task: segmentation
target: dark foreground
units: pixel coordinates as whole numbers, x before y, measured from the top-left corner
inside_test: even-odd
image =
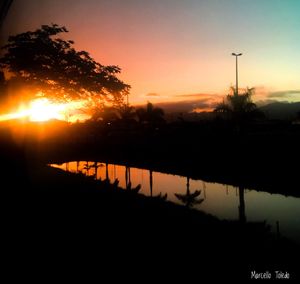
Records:
[[[290,159],[298,160],[298,140],[287,135],[271,135],[262,140],[263,133],[242,137],[237,140],[235,136],[209,136],[195,136],[179,135],[176,129],[176,134],[149,132],[135,136],[131,133],[112,132],[98,140],[78,140],[68,133],[68,139],[52,140],[40,144],[30,137],[22,144],[14,144],[4,133],[0,142],[1,156],[0,172],[2,184],[1,197],[4,218],[2,226],[2,256],[5,261],[4,269],[12,278],[16,276],[35,278],[42,282],[46,279],[69,281],[75,277],[77,281],[85,283],[93,279],[104,282],[108,276],[110,282],[119,279],[123,282],[137,280],[141,283],[164,281],[170,282],[175,280],[190,283],[193,278],[198,282],[210,283],[215,279],[224,282],[238,280],[242,283],[251,278],[251,270],[259,273],[270,272],[275,278],[275,271],[289,272],[291,279],[299,278],[297,259],[300,247],[286,239],[270,234],[267,223],[243,223],[223,221],[207,214],[155,198],[146,197],[138,194],[133,190],[125,190],[107,181],[101,182],[47,167],[46,162],[89,159],[112,159],[159,169],[170,169],[174,172],[187,173],[191,175],[204,175],[215,181],[232,180],[232,184],[243,185],[271,185],[268,190],[299,196],[299,191],[297,174],[298,170]],[[224,141],[224,148],[217,147]]]
[[[125,190],[106,181],[98,182],[80,175],[76,175],[39,165],[39,167],[27,167],[26,174],[20,173],[3,187],[2,194],[4,203],[3,246],[3,256],[8,269],[12,269],[11,275],[20,274],[40,279],[61,279],[60,273],[67,274],[67,279],[82,277],[85,283],[91,277],[97,281],[103,281],[107,275],[110,279],[137,280],[142,283],[147,280],[156,281],[162,280],[181,279],[187,283],[195,277],[200,281],[217,279],[223,281],[240,279],[244,281],[250,279],[251,271],[288,271],[293,278],[299,277],[295,260],[299,255],[299,247],[294,243],[270,234],[267,224],[261,223],[244,224],[219,220],[207,214],[155,198],[146,197],[131,190]]]

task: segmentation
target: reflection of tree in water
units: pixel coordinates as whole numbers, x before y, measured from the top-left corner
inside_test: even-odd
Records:
[[[153,192],[153,171],[151,170],[149,170],[149,183],[150,193],[150,197],[152,197],[156,199],[162,200],[166,200],[167,198],[167,193],[163,194],[162,193],[161,191],[158,195],[155,195],[154,197]]]
[[[108,168],[108,164],[106,161],[105,166],[106,180],[109,180],[109,173]]]
[[[153,174],[152,170],[149,170],[149,175],[150,189],[150,195],[152,198],[153,194]]]
[[[94,164],[90,167],[95,169],[95,179],[99,178],[98,177],[98,168],[102,166],[97,164],[99,163],[98,162],[94,162]]]
[[[125,169],[125,182],[126,188],[129,184],[130,183],[131,185],[131,180],[130,167],[126,166]]]
[[[86,163],[87,164],[85,164],[83,169],[86,170],[86,174],[89,175],[89,170],[91,169],[91,165],[90,167],[88,160]]]
[[[194,192],[190,192],[190,188],[189,177],[187,177],[187,189],[185,194],[183,194],[175,193],[175,195],[181,202],[185,204],[186,207],[192,207],[197,204],[201,204],[204,200],[203,198],[199,198],[197,197],[201,194],[201,190],[197,190]]]
[[[141,186],[139,183],[136,187],[132,187],[132,185],[130,181],[126,186],[126,191],[134,193],[138,193],[140,191],[141,187]]]

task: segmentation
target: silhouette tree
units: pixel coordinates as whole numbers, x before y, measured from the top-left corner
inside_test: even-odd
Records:
[[[70,40],[64,40],[57,37],[58,34],[69,32],[65,27],[61,27],[55,24],[50,25],[43,25],[37,30],[23,33],[9,37],[8,42],[3,48],[6,52],[0,59],[0,67],[9,71],[12,75],[9,81],[12,82],[17,81],[30,88],[34,97],[39,91],[41,95],[46,96],[50,99],[66,101],[76,99],[88,99],[102,102],[107,101],[111,103],[120,104],[129,91],[130,86],[124,83],[115,76],[122,70],[117,66],[105,66],[97,62],[85,51],[76,51],[73,46],[74,42]]]
[[[118,120],[119,118],[117,110],[113,107],[109,106],[102,106],[98,105],[98,106],[91,107],[88,111],[88,115],[89,113],[91,116],[90,120],[96,122],[102,122],[105,124],[110,124]]]
[[[136,117],[136,112],[134,107],[129,105],[123,104],[125,105],[121,105],[118,109],[119,116],[121,120],[128,122],[134,121]]]
[[[232,86],[231,90],[233,94],[229,94],[224,101],[216,106],[214,112],[220,113],[224,113],[228,118],[232,120],[239,125],[251,120],[263,117],[263,113],[258,109],[255,103],[254,104],[251,97],[254,93],[254,88],[247,88],[243,94],[238,95]]]
[[[136,113],[138,117],[140,123],[147,123],[153,126],[154,125],[160,124],[165,122],[164,117],[164,113],[163,109],[156,107],[154,107],[152,103],[148,102],[146,108],[140,108],[136,110]]]

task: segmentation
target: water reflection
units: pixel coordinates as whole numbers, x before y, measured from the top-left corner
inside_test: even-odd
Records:
[[[242,223],[246,223],[246,219],[245,206],[244,189],[243,187],[239,186],[239,221]]]
[[[201,204],[204,200],[203,198],[198,198],[201,193],[201,190],[195,190],[194,192],[190,192],[190,178],[188,177],[187,176],[186,192],[185,194],[177,193],[175,193],[175,195],[179,201],[180,200],[186,207],[192,207],[197,204]]]
[[[254,190],[248,190],[242,187],[233,187],[233,186],[196,180],[186,177],[156,172],[151,169],[139,169],[126,166],[110,164],[106,162],[88,161],[75,161],[53,166],[67,171],[85,174],[93,177],[97,179],[114,181],[118,179],[120,187],[126,188],[131,190],[135,188],[140,184],[139,192],[143,194],[157,198],[167,199],[173,202],[199,209],[223,219],[239,220],[242,224],[248,221],[265,221],[270,224],[274,232],[279,231],[279,223],[280,225],[280,234],[294,239],[300,241],[300,226],[298,218],[300,215],[300,198],[288,197],[278,194],[272,194],[265,192],[258,192]]]
[[[152,170],[149,170],[149,179],[150,183],[149,181],[150,193],[151,198],[153,195],[153,174]]]

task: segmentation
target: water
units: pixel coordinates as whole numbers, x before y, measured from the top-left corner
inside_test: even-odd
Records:
[[[167,193],[167,200],[180,204],[182,203],[175,194],[185,195],[188,191],[192,194],[197,190],[202,192],[195,198],[201,203],[193,205],[194,208],[198,209],[222,219],[235,220],[244,218],[248,221],[265,221],[270,225],[272,230],[276,231],[276,222],[279,222],[280,234],[296,241],[300,244],[300,198],[245,189],[217,183],[205,182],[201,180],[194,180],[186,177],[156,172],[145,169],[131,168],[119,165],[81,161],[79,162],[70,162],[58,165],[54,164],[51,166],[72,172],[79,172],[103,180],[107,177],[112,181],[118,178],[120,187],[125,188],[130,181],[133,188],[139,184],[142,185],[140,193],[150,196],[154,196]]]

